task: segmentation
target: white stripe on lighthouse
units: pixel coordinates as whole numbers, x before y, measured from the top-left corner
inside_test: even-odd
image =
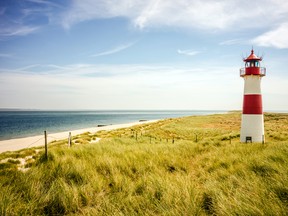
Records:
[[[251,94],[261,94],[261,77],[259,76],[255,76],[251,75],[249,76],[245,76],[244,79],[245,82],[244,87],[244,95]]]
[[[260,115],[242,114],[241,129],[240,136],[240,140],[241,142],[245,142],[246,141],[246,137],[248,136],[252,137],[252,142],[262,142],[264,138],[264,122],[263,115]]]

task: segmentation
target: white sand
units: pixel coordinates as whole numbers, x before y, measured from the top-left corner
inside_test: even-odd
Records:
[[[8,151],[16,151],[21,149],[35,147],[40,146],[44,146],[44,133],[43,131],[43,135],[39,135],[30,137],[13,139],[0,141],[0,153]],[[100,127],[89,128],[70,131],[72,136],[73,136],[87,132],[94,133],[101,130],[112,130],[121,128],[132,127],[132,126],[141,124],[150,123],[158,121],[159,120],[149,120],[151,121],[137,122],[136,122],[124,124],[111,125]],[[69,130],[65,132],[62,132],[50,134],[47,131],[47,141],[48,143],[52,141],[57,140],[67,139],[67,143],[68,141]]]

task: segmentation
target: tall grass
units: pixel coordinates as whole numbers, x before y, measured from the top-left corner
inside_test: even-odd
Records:
[[[81,140],[85,143],[97,136],[104,138],[98,143],[81,145],[76,143],[72,149],[62,145],[57,145],[49,151],[49,159],[45,161],[38,157],[30,169],[24,173],[14,169],[2,168],[0,174],[0,209],[1,215],[149,215],[287,215],[288,209],[288,136],[286,132],[288,120],[288,115],[272,114],[267,114],[265,124],[268,135],[266,144],[255,143],[251,144],[245,144],[239,143],[240,113],[231,113],[223,115],[199,116],[165,120],[160,122],[107,132],[103,131],[96,134],[85,134],[74,139]]]

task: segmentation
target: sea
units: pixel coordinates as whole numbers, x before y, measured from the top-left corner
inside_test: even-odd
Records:
[[[41,135],[45,130],[49,133],[53,133],[80,129],[100,126],[136,122],[146,120],[154,120],[197,115],[205,115],[228,112],[227,111],[211,110],[144,110],[107,110],[85,111],[30,111],[15,110],[13,111],[0,111],[0,140],[4,140],[27,137],[37,135]]]

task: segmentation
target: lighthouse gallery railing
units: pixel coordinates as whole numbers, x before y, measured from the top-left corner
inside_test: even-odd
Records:
[[[259,70],[259,74],[255,74],[255,75],[266,76],[266,68],[264,67],[260,67]],[[243,77],[246,75],[246,68],[241,68],[240,71],[240,76]]]

